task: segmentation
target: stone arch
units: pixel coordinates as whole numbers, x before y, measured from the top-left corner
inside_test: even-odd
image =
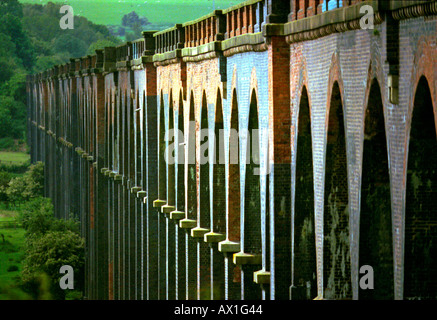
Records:
[[[435,123],[437,123],[437,79],[436,68],[430,67],[437,65],[437,51],[434,44],[433,45],[423,37],[419,40],[418,49],[416,53],[414,59],[411,81],[410,83],[414,85],[413,90],[410,91],[408,117],[409,122],[406,127],[410,128],[416,94],[419,83],[424,76],[427,81],[430,92],[432,105],[433,105]]]
[[[340,299],[351,298],[352,294],[350,265],[349,222],[348,187],[347,170],[346,141],[345,119],[343,111],[343,102],[340,85],[339,81],[335,81],[329,95],[330,100],[326,146],[325,171],[324,227],[324,276],[323,274],[325,292],[324,297],[330,299]]]
[[[306,85],[302,86],[299,105],[297,131],[296,161],[294,185],[295,194],[294,203],[294,217],[293,228],[294,246],[293,269],[293,284],[296,289],[292,296],[293,299],[314,299],[317,295],[317,267],[315,237],[314,192],[313,162],[312,145],[311,115],[309,97]]]
[[[409,122],[408,165],[406,190],[404,266],[404,299],[437,299],[437,281],[435,277],[437,270],[437,208],[434,203],[437,196],[437,152],[436,125],[431,91],[428,80],[424,75],[419,80],[415,92],[412,116]]]
[[[359,290],[359,299],[393,299],[394,295],[393,250],[391,213],[390,178],[383,106],[382,92],[376,77],[372,82],[368,93],[367,106],[365,113],[361,189],[360,227],[359,242],[359,266],[370,265],[374,271],[374,290]]]

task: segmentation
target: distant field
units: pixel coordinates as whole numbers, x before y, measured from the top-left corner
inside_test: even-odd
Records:
[[[134,0],[130,1],[124,0],[69,0],[61,1],[51,0],[55,2],[69,5],[73,7],[74,15],[79,15],[85,17],[96,24],[111,25],[120,25],[122,16],[135,10],[138,15],[147,17],[150,22],[154,24],[168,24],[183,23],[187,21],[194,20],[213,11],[215,3],[215,9],[224,9],[244,1],[240,0],[144,0]],[[45,4],[49,0],[18,0],[22,3]]]
[[[23,164],[30,159],[30,155],[22,152],[12,152],[0,151],[0,164],[6,164],[21,165]]]

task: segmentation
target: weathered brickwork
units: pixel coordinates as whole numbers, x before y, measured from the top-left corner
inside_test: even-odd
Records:
[[[29,140],[32,160],[45,162],[45,195],[53,199],[57,218],[66,218],[71,211],[81,219],[81,231],[86,241],[86,295],[88,299],[395,299],[437,298],[436,263],[437,217],[433,201],[436,196],[437,69],[436,32],[437,1],[303,1],[249,0],[242,4],[160,32],[144,32],[144,38],[60,65],[28,79]],[[373,291],[360,289],[360,266],[373,266],[375,282]],[[365,4],[374,8],[374,29],[360,29],[361,6]]]

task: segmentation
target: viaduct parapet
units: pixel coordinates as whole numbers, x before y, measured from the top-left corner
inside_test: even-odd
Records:
[[[27,78],[29,139],[32,162],[41,161],[45,163],[45,195],[53,200],[56,216],[63,219],[71,213],[80,218],[82,235],[86,238],[86,298],[97,299],[437,299],[437,109],[437,1],[381,0],[366,1],[352,0],[251,0],[160,32],[144,32],[141,39],[105,49]],[[370,265],[374,272],[374,290],[362,290],[360,267]],[[183,134],[167,135],[172,129]]]

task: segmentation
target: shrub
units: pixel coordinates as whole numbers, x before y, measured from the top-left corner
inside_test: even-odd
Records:
[[[40,161],[38,163],[31,165],[28,170],[23,176],[14,178],[9,182],[9,186],[6,191],[8,198],[11,202],[16,204],[21,203],[30,199],[39,197],[43,196],[44,188],[44,166]]]
[[[32,238],[27,241],[27,255],[24,264],[22,274],[22,281],[24,286],[33,283],[38,274],[43,273],[48,275],[50,279],[50,291],[55,299],[65,299],[65,291],[59,288],[59,280],[63,275],[58,272],[63,265],[69,265],[73,267],[74,271],[75,289],[83,289],[84,259],[84,240],[79,235],[68,230],[63,232],[57,231],[50,231],[39,237]]]
[[[8,198],[6,191],[9,185],[9,183],[12,177],[10,173],[9,172],[1,171],[0,172],[0,202],[7,202]]]

